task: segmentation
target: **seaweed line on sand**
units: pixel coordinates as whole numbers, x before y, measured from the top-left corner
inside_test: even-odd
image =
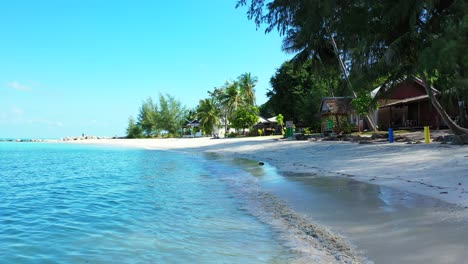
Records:
[[[293,263],[308,263],[312,257],[315,263],[343,263],[350,264],[367,263],[360,254],[353,249],[343,237],[334,234],[325,228],[317,224],[311,222],[281,202],[277,197],[270,193],[262,190],[257,186],[241,190],[249,203],[248,210],[254,216],[280,230],[286,231],[289,234],[281,234],[287,241],[292,239],[285,238],[292,234],[294,235],[295,241],[289,244],[294,244],[301,243],[291,247],[302,256]]]

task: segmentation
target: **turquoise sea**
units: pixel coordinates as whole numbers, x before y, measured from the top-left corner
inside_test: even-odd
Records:
[[[345,177],[335,177],[312,174],[282,174],[267,164],[260,166],[254,161],[224,157],[215,154],[189,153],[69,144],[0,142],[0,263],[257,263],[333,263],[312,234],[323,233],[324,228],[345,236],[353,249],[347,256],[359,254],[365,259],[364,263],[465,263],[468,256],[466,248],[468,221],[466,209],[447,204],[439,200],[386,187],[354,181]],[[333,255],[341,259],[343,251]]]
[[[218,162],[213,157],[162,151],[47,143],[16,143],[2,142],[0,148],[0,263],[208,263],[285,263],[293,261],[297,256],[281,235],[282,231],[268,223],[246,194],[246,190],[255,191],[255,171],[249,172],[240,167]]]

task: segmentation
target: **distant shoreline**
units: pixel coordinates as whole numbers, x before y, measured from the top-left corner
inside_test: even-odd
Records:
[[[454,146],[437,143],[425,144],[384,143],[372,144],[360,144],[345,142],[328,142],[294,141],[280,140],[278,136],[271,137],[255,137],[216,139],[206,138],[133,139],[99,139],[68,141],[62,142],[72,144],[86,144],[164,150],[172,150],[191,153],[215,153],[232,157],[240,157],[269,163],[280,171],[286,173],[299,173],[316,175],[348,177],[359,181],[396,188],[402,190],[432,197],[457,205],[468,208],[468,157],[467,146]]]
[[[9,138],[0,138],[0,142],[41,142],[56,141],[56,139],[46,139],[28,138],[15,138],[17,139]]]

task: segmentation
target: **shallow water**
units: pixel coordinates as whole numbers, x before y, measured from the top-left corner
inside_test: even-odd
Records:
[[[468,210],[428,197],[376,185],[359,182],[348,178],[338,177],[326,177],[308,174],[295,174],[281,175],[272,166],[261,167],[251,164],[249,170],[256,174],[262,187],[268,190],[285,202],[290,207],[310,221],[319,223],[344,236],[352,242],[357,250],[361,251],[369,262],[382,263],[467,263],[468,257]],[[249,161],[238,160],[233,163],[245,166]]]
[[[278,231],[260,220],[250,212],[248,205],[233,187],[241,187],[253,177],[242,170],[211,162],[204,158],[167,152],[60,144],[28,143],[0,143],[0,263],[242,263],[288,263],[296,256],[278,235]]]
[[[58,144],[30,143],[0,143],[0,263],[184,263],[330,263],[330,257],[306,236],[297,234],[302,232],[301,228],[316,222],[344,235],[372,263],[464,263],[468,256],[466,242],[468,238],[466,210],[430,198],[342,178],[300,174],[282,175],[269,165],[259,166],[256,162],[243,159],[222,158],[218,155],[187,155],[170,152]]]

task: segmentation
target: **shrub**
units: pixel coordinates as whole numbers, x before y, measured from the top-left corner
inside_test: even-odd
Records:
[[[228,134],[227,135],[228,138],[233,138],[238,136],[238,133],[234,132],[232,132]]]
[[[262,128],[263,129],[258,129],[258,132],[259,136],[263,136],[264,134],[264,129]]]

